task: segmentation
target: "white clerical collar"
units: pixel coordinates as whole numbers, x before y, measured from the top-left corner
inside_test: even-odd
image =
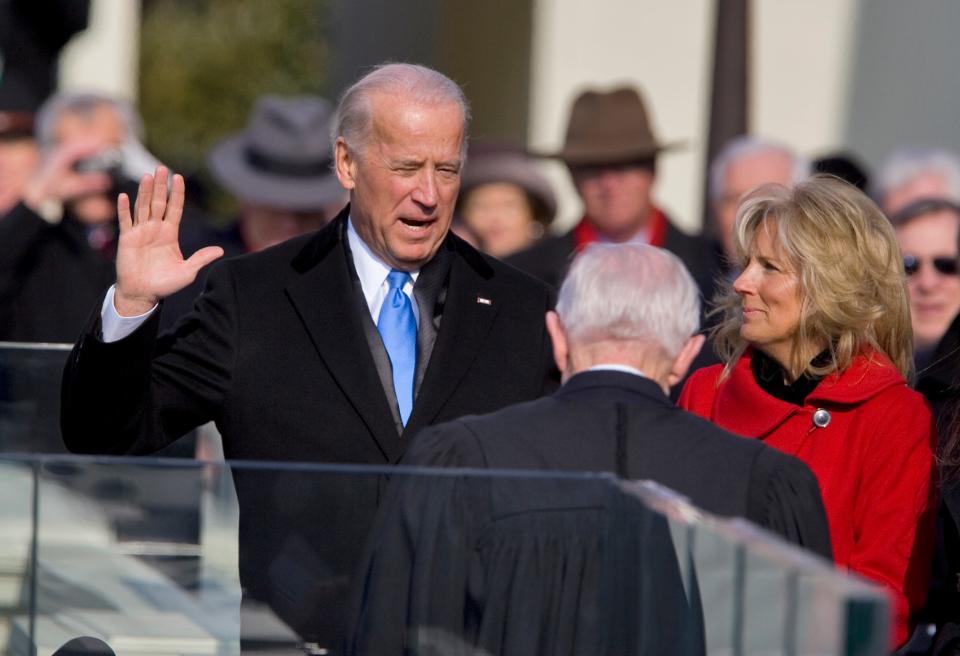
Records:
[[[618,243],[641,244],[649,244],[652,233],[648,226],[639,230],[634,236],[624,242],[615,242],[602,233],[598,232],[597,242],[601,243]]]
[[[639,369],[625,365],[610,363],[612,364],[603,364],[595,365],[585,370],[588,371],[615,371],[640,376],[646,378],[650,378],[644,372]]]
[[[379,308],[385,294],[383,287],[391,268],[374,253],[358,234],[352,222],[352,218],[348,216],[347,235],[348,243],[352,254],[354,266],[358,276],[364,296],[375,320],[379,312]],[[414,283],[419,275],[419,271],[410,272]],[[412,298],[412,283],[409,288],[403,290]]]

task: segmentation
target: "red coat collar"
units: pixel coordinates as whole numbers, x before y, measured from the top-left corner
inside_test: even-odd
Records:
[[[652,206],[649,221],[649,243],[654,246],[663,247],[666,241],[667,225],[667,219],[663,212],[656,206]],[[589,244],[599,241],[601,237],[600,232],[585,215],[573,230],[575,253],[580,251]]]
[[[727,380],[720,384],[715,405],[715,418],[719,424],[737,433],[754,437],[767,435],[794,414],[818,407],[832,407],[860,404],[891,387],[902,385],[906,382],[887,357],[873,351],[857,356],[845,371],[827,376],[807,398],[803,408],[771,396],[761,389],[754,377],[751,369],[749,352],[739,359]]]

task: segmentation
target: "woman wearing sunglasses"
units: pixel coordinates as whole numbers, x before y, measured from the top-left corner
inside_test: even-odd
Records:
[[[932,480],[936,434],[926,402],[906,384],[913,371],[910,322],[902,259],[892,227],[876,206],[857,189],[834,178],[816,177],[791,189],[775,185],[762,186],[743,201],[735,225],[734,240],[743,270],[718,302],[724,316],[716,332],[715,348],[725,363],[693,373],[682,393],[680,405],[733,432],[759,440],[805,460],[818,478],[827,512],[836,563],[886,586],[894,596],[893,644],[907,640],[911,616],[924,602],[932,552],[933,517]]]

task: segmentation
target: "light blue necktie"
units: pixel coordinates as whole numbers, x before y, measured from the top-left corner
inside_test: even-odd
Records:
[[[404,285],[411,280],[410,274],[402,271],[392,270],[387,277],[389,289],[380,311],[377,326],[392,365],[393,382],[398,404],[399,413],[405,427],[412,409],[414,392],[414,377],[416,362],[417,325],[411,301],[403,289]]]

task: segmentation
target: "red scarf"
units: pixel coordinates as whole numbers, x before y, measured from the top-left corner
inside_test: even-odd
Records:
[[[601,234],[585,215],[573,230],[575,252],[578,252],[588,245],[600,241]],[[649,226],[649,243],[654,246],[663,247],[665,242],[667,230],[667,221],[665,216],[659,208],[653,206],[650,213]]]

